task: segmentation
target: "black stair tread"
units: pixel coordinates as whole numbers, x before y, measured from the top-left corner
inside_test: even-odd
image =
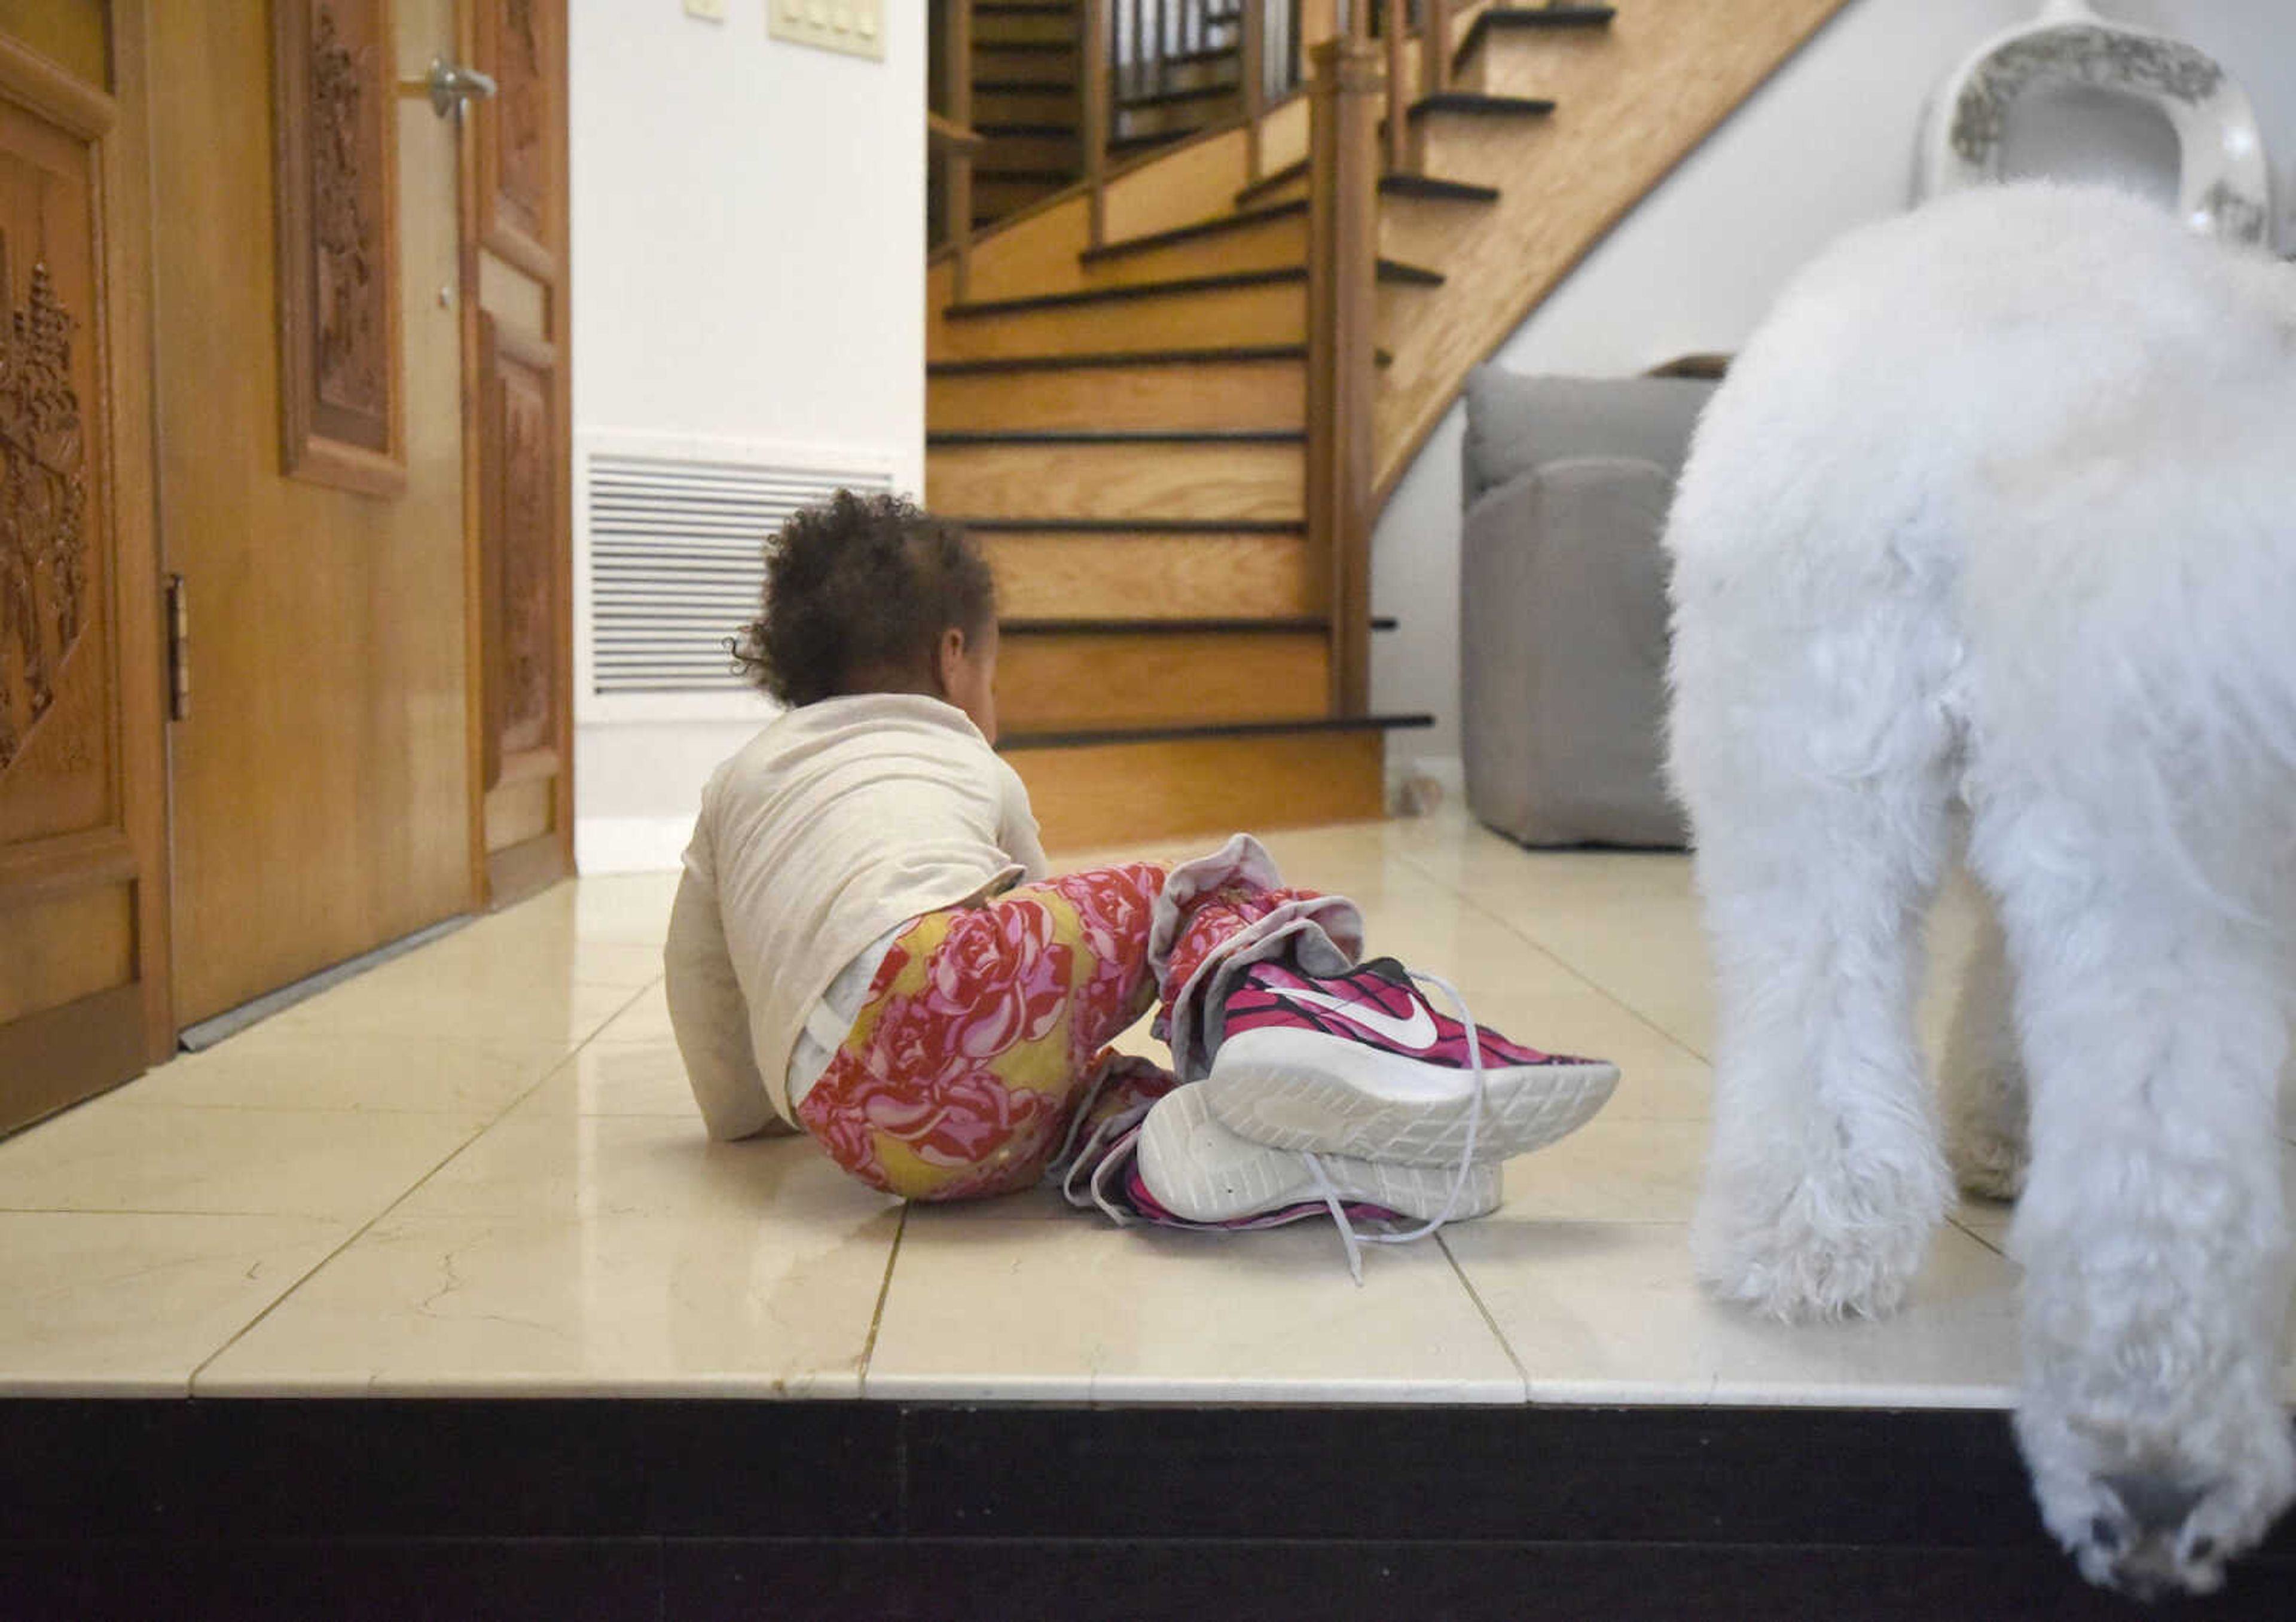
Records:
[[[1150,250],[1225,234],[1305,214],[1308,206],[1307,199],[1298,199],[1242,210],[1142,236],[1124,239],[1080,251],[1080,261],[1090,264]]]
[[[1199,133],[1196,128],[1185,128],[1111,137],[1106,144],[1111,152],[1136,153],[1183,141]]]
[[[1140,65],[1154,68],[1161,68],[1225,60],[1238,57],[1241,54],[1241,42],[1237,41],[1223,45],[1217,45],[1188,52],[1172,53],[1151,59]]]
[[[1235,202],[1241,206],[1306,176],[1308,167],[1308,160],[1303,158],[1267,175],[1240,189],[1235,194]]]
[[[1382,176],[1378,188],[1382,194],[1406,196],[1429,200],[1486,202],[1496,201],[1501,193],[1497,187],[1418,174],[1396,173]]]
[[[1551,99],[1488,95],[1474,92],[1447,91],[1423,96],[1411,104],[1406,112],[1406,119],[1415,121],[1437,112],[1489,117],[1497,116],[1540,117],[1553,113],[1555,104]]]
[[[1011,533],[1071,532],[1102,534],[1305,534],[1305,520],[1128,517],[1125,518],[1024,518],[940,515],[948,522],[968,531]]]
[[[1480,13],[1454,50],[1455,67],[1462,66],[1494,31],[1554,30],[1606,28],[1616,15],[1614,7],[1598,4],[1553,4],[1541,8],[1493,6]]]
[[[1305,442],[1304,430],[1260,429],[1062,429],[957,430],[927,432],[927,447],[949,447],[1036,444],[1293,444]]]
[[[976,123],[973,127],[976,133],[992,140],[1004,137],[1021,138],[1074,138],[1078,133],[1074,124],[1014,122]]]
[[[944,319],[969,319],[1051,309],[1069,308],[1256,286],[1307,283],[1308,271],[1305,265],[1234,272],[1086,289],[1003,300],[956,302],[944,308]],[[1440,285],[1445,279],[1439,272],[1382,257],[1377,260],[1377,276],[1382,283],[1431,286]]]
[[[976,167],[973,177],[976,183],[986,180],[1065,185],[1073,182],[1074,177],[1070,170],[1060,169],[1013,169]]]
[[[1019,94],[1066,95],[1073,94],[1073,86],[1059,81],[993,78],[975,78],[972,87],[976,95]]]
[[[1081,747],[1113,744],[1190,741],[1196,739],[1413,729],[1432,727],[1435,718],[1423,712],[1397,714],[1309,718],[1186,725],[1006,733],[997,741],[998,751]]]
[[[1304,345],[1267,345],[1136,350],[938,361],[928,364],[929,376],[961,376],[1046,371],[1152,366],[1305,361],[1307,352]]]
[[[1072,54],[1079,48],[1076,40],[999,40],[974,38],[972,47],[976,53],[983,51],[1004,52],[1033,54]]]
[[[1077,0],[976,0],[973,9],[975,15],[1053,15],[1073,14]]]

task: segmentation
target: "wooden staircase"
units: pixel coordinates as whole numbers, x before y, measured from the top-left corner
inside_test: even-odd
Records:
[[[1052,845],[1069,849],[1381,814],[1384,732],[1430,720],[1369,712],[1369,531],[1381,504],[1464,380],[1590,244],[1845,0],[1643,0],[1533,7],[1386,0],[1376,32],[1344,30],[1329,0],[1284,14],[1266,0],[1213,0],[1192,50],[1148,60],[1124,44],[1127,29],[1172,36],[1161,0],[953,0],[952,61],[969,21],[977,65],[1011,44],[1073,42],[1076,178],[996,215],[994,229],[955,235],[929,268],[927,504],[981,538],[1004,593],[1003,747],[1029,784]],[[1007,129],[973,112],[985,175]],[[1271,33],[1296,54],[1271,71]]]

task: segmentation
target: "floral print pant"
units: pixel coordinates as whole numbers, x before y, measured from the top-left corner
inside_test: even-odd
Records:
[[[838,1165],[876,1188],[914,1200],[955,1200],[1005,1193],[1035,1184],[1062,1141],[1098,1067],[1117,1061],[1104,1047],[1153,1006],[1160,991],[1147,959],[1150,926],[1167,869],[1149,862],[1089,870],[1019,887],[987,903],[943,910],[919,918],[894,942],[846,1042],[797,1108],[800,1122]],[[1232,888],[1199,900],[1191,912],[1167,978],[1176,991],[1212,945],[1295,893]],[[1128,1081],[1133,1097],[1152,1096],[1169,1077],[1142,1081],[1136,1062]]]

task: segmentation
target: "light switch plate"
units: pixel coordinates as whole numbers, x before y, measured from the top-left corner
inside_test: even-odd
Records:
[[[884,58],[882,27],[883,0],[767,0],[768,32],[774,37],[837,52],[878,60]]]
[[[727,16],[727,0],[685,0],[685,12],[688,16],[701,20],[724,22]]]

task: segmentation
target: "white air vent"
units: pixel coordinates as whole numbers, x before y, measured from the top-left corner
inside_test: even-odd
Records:
[[[586,446],[580,498],[581,572],[579,692],[586,719],[659,715],[657,698],[703,695],[745,699],[743,685],[728,657],[727,642],[759,609],[765,543],[795,511],[843,489],[882,493],[894,488],[887,465],[795,466],[786,456],[752,460],[723,443],[693,448],[709,454],[665,454]]]

